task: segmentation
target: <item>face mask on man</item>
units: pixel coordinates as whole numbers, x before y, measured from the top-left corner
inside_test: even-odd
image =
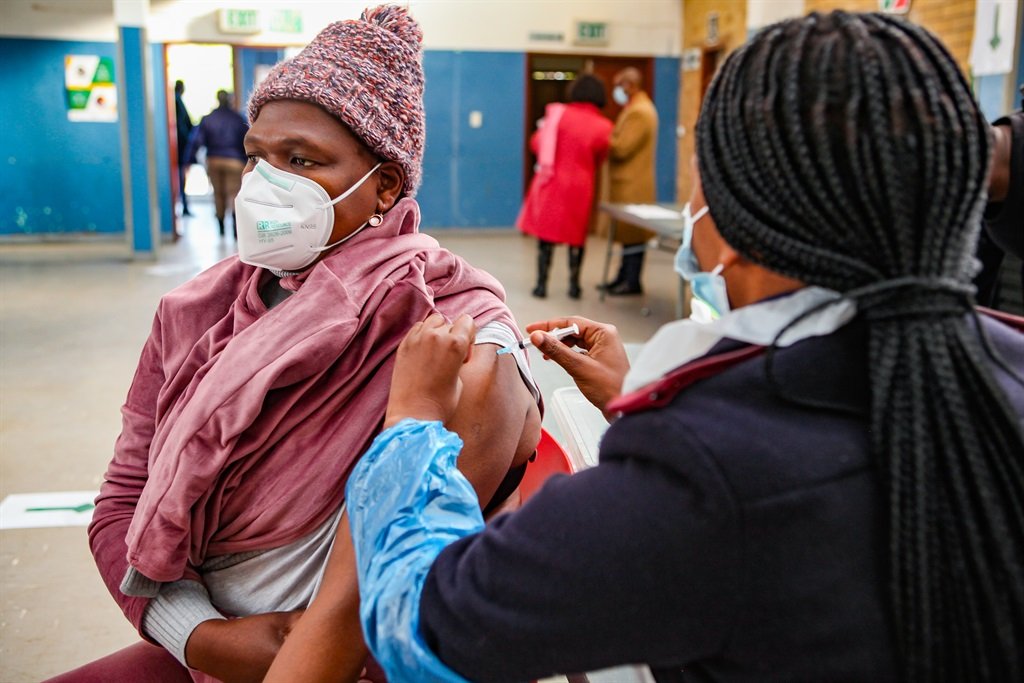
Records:
[[[698,322],[710,322],[729,312],[730,307],[725,279],[720,274],[724,268],[724,264],[719,264],[710,272],[702,271],[692,248],[692,238],[694,226],[709,210],[706,205],[692,216],[689,203],[684,206],[682,213],[684,224],[682,242],[676,253],[674,267],[676,272],[690,283],[692,296],[691,305],[691,318]]]
[[[354,236],[368,225],[380,225],[380,217],[372,217],[347,236],[332,244],[327,244],[334,227],[334,206],[352,194],[380,167],[379,163],[347,190],[333,200],[316,181],[276,168],[261,158],[250,173],[245,175],[235,202],[235,212],[240,260],[245,263],[278,272],[293,272],[301,270],[316,260],[319,254],[340,244]]]
[[[629,96],[621,85],[618,85],[614,87],[612,95],[613,98],[616,103],[621,106],[625,106],[629,101]]]

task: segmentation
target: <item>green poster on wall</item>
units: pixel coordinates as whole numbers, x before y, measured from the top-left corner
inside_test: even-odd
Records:
[[[117,96],[114,78],[114,64],[112,58],[93,55],[65,55],[65,87],[66,103],[69,121],[80,122],[117,122]]]

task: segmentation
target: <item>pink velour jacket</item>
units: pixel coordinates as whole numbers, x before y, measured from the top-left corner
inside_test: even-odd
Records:
[[[281,281],[294,295],[268,311],[257,291],[265,272],[231,256],[162,298],[123,410],[123,424],[89,530],[91,548],[104,581],[128,618],[138,629],[147,600],[124,595],[118,588],[129,567],[158,583],[196,576],[194,569],[208,557],[281,546],[309,534],[339,508],[350,469],[379,430],[384,415],[395,351],[408,329],[435,310],[451,318],[467,312],[481,325],[498,320],[517,330],[500,285],[491,275],[472,267],[418,231],[419,209],[414,199],[403,199],[387,213],[380,227],[367,228],[304,273]]]

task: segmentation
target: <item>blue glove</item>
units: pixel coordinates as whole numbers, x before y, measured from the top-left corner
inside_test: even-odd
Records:
[[[435,681],[443,683],[467,683],[462,677],[444,665],[422,640],[419,631],[420,596],[428,572],[436,557],[449,543],[483,530],[484,524],[475,490],[455,466],[462,440],[439,422],[425,422],[407,419],[380,434],[354,468],[346,487],[346,502],[356,554],[361,603],[360,618],[367,645],[392,683]]]

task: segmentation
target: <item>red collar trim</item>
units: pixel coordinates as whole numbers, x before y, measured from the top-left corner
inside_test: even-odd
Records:
[[[996,320],[1010,327],[1016,331],[1024,333],[1024,317],[1018,316],[1001,311],[979,306],[976,310],[985,316]]]
[[[678,368],[661,378],[633,392],[618,397],[610,402],[606,409],[608,413],[616,413],[629,414],[667,405],[680,391],[698,381],[718,374],[731,367],[763,353],[766,347],[750,345],[736,350],[697,359]]]
[[[661,378],[633,392],[618,397],[607,404],[606,411],[611,414],[619,413],[628,414],[664,406],[671,402],[680,391],[700,380],[717,375],[731,367],[763,353],[766,348],[762,346],[750,345],[733,351],[697,359],[678,368]],[[987,317],[997,320],[1019,332],[1024,333],[1024,317],[978,306],[978,311]]]

